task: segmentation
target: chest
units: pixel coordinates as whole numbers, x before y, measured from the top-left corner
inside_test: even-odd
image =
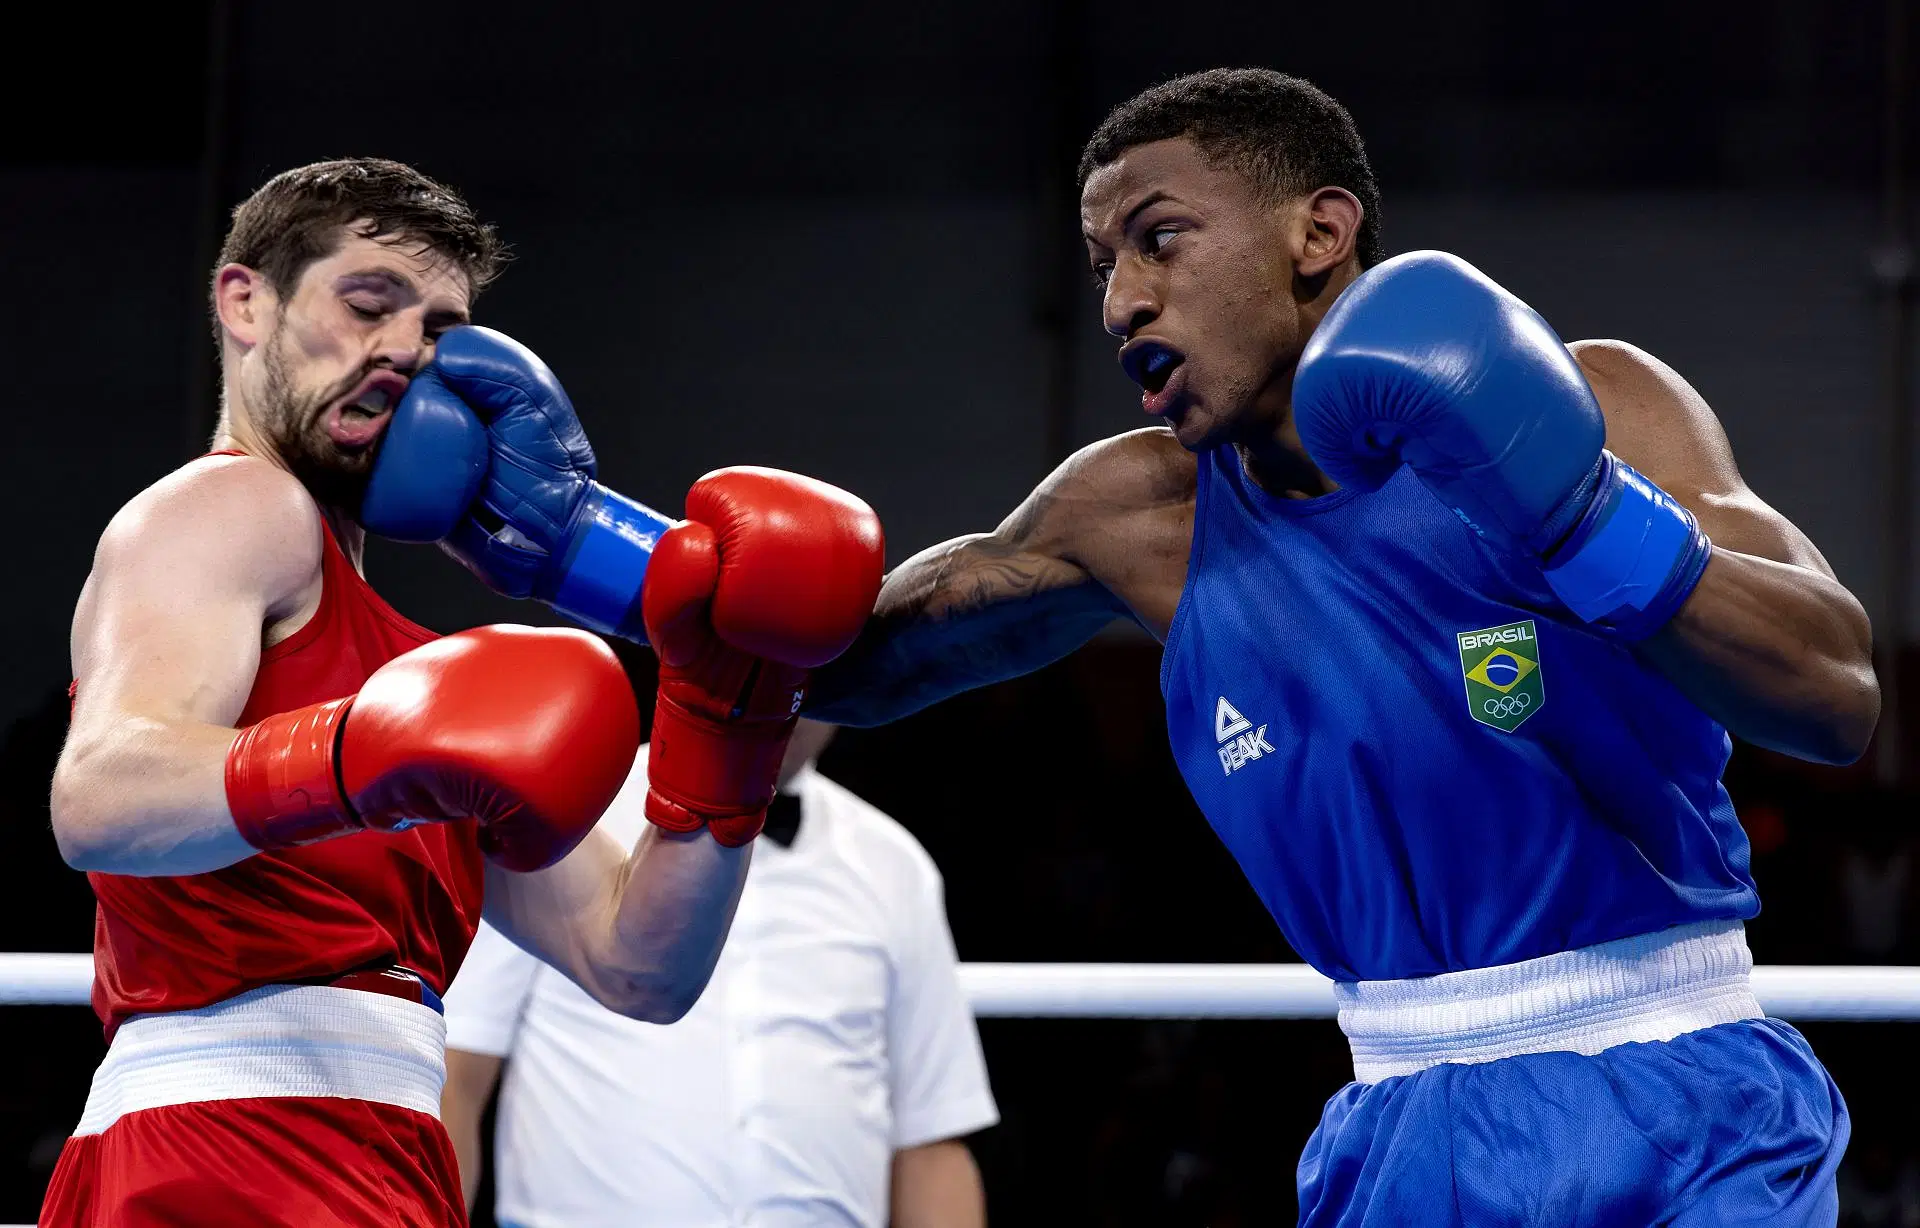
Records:
[[[1460,739],[1533,737],[1547,692],[1615,651],[1557,625],[1536,575],[1530,585],[1523,565],[1491,552],[1404,470],[1377,493],[1345,493],[1299,507],[1278,507],[1218,474],[1203,494],[1187,580],[1170,635],[1163,672],[1170,733],[1184,765],[1207,777],[1227,776],[1277,751],[1297,769],[1337,771],[1355,755],[1386,755],[1405,773],[1416,760],[1444,777],[1450,757],[1438,749]]]

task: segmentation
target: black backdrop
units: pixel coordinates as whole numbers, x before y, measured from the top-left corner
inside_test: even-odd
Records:
[[[1070,164],[1104,109],[1153,79],[1214,64],[1263,64],[1310,76],[1348,103],[1368,138],[1383,186],[1389,247],[1446,246],[1475,260],[1539,305],[1564,333],[1642,340],[1695,380],[1722,414],[1756,488],[1808,528],[1871,608],[1883,609],[1888,403],[1885,382],[1889,143],[1887,4],[1380,3],[1334,10],[1200,0],[765,7],[394,3],[346,12],[228,2],[113,14],[75,8],[16,15],[0,148],[0,350],[10,376],[0,515],[9,528],[0,638],[0,917],[18,950],[86,948],[91,897],[51,850],[44,793],[64,721],[65,628],[98,530],[124,498],[203,446],[216,401],[201,289],[226,210],[274,170],[322,157],[369,152],[406,159],[463,189],[519,252],[479,314],[548,357],[582,407],[609,482],[670,511],[691,479],[716,464],[758,462],[802,469],[862,492],[887,520],[892,557],[997,520],[1071,445],[1136,424],[1137,398],[1115,370],[1078,262]],[[1052,669],[836,744],[825,766],[909,824],[941,863],[963,958],[1261,960],[1291,956],[1180,788],[1160,734],[1153,646],[1116,635]],[[983,1029],[1006,1123],[977,1140],[997,1222],[1268,1223],[1291,1213],[1290,1163],[1345,1060],[1331,1024],[988,1023]],[[1769,906],[1753,937],[1763,961],[1908,960],[1912,893],[1897,891],[1893,929],[1860,921],[1857,864],[1885,871],[1914,855],[1897,795],[1855,772],[1809,772],[1742,751],[1733,773]],[[0,1218],[28,1218],[99,1049],[97,1028],[72,1008],[6,1008],[0,1030],[20,1056],[0,1085]],[[1862,1116],[1851,1179],[1877,1189],[1920,1178],[1905,1122],[1908,1027],[1810,1029]],[[368,572],[404,611],[441,630],[541,613],[490,598],[432,551],[376,547]]]

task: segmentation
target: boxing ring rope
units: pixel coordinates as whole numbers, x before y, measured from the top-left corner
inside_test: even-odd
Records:
[[[1209,1018],[1282,1019],[1331,1018],[1336,1013],[1329,980],[1304,965],[975,963],[961,965],[961,982],[976,1015],[983,1018]],[[1758,966],[1753,971],[1753,988],[1762,1007],[1772,1016],[1801,1021],[1891,1021],[1920,1019],[1920,966]],[[92,960],[87,954],[0,953],[0,1005],[86,1005],[91,990]]]
[[[1335,1013],[1331,982],[1305,965],[973,963],[960,966],[961,982],[976,1015],[983,1018],[1190,1018],[1288,1019],[1331,1018]],[[1757,966],[1753,974],[1754,992],[1768,1014],[1795,1021],[1887,1021],[1920,1019],[1920,966]],[[91,989],[92,959],[88,954],[0,953],[0,1005],[87,1005]]]

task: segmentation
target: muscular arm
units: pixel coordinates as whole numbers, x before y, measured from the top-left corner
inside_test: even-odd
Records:
[[[1864,753],[1878,716],[1879,692],[1871,661],[1871,633],[1866,614],[1807,537],[1744,484],[1718,419],[1697,392],[1663,362],[1620,342],[1582,342],[1572,347],[1606,415],[1608,446],[1692,511],[1715,547],[1702,579],[1673,622],[1638,648],[1641,655],[1733,733],[1759,745],[1818,762],[1850,762]]]
[[[717,962],[745,881],[752,845],[729,849],[704,832],[674,834],[648,824],[630,856],[604,828],[599,828],[557,865],[532,874],[513,873],[488,863],[485,896],[485,918],[509,938],[570,978],[592,997],[620,1014],[646,1022],[672,1023],[696,1003]]]
[[[994,532],[960,537],[918,553],[888,576],[865,632],[847,653],[812,676],[805,711],[810,717],[843,725],[870,726],[897,719],[956,693],[1031,672],[1066,655],[1130,609],[1123,599],[1143,576],[1183,572],[1193,468],[1163,431],[1143,431],[1104,440],[1079,451],[1044,481]]]
[[[54,832],[63,856],[74,868],[132,875],[177,875],[209,871],[243,859],[255,852],[233,825],[224,787],[224,762],[258,667],[264,625],[308,598],[320,566],[321,533],[317,512],[295,479],[255,458],[236,458],[195,466],[151,487],[121,510],[103,536],[76,611],[71,643],[77,690],[70,731],[54,776],[51,803]]]

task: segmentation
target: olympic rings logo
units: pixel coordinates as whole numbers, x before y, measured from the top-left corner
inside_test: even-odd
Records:
[[[1532,696],[1525,692],[1483,700],[1482,709],[1489,717],[1504,718],[1518,715],[1525,712],[1531,707],[1533,700]]]

